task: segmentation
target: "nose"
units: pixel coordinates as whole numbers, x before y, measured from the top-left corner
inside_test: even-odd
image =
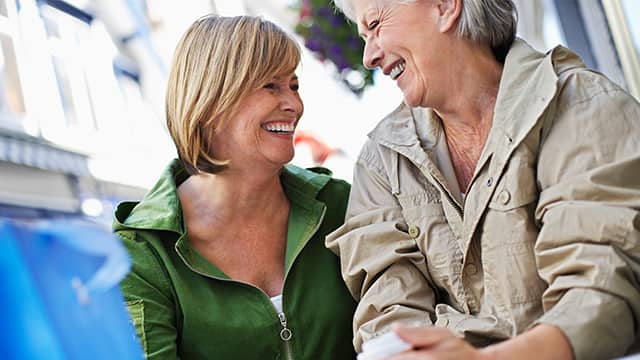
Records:
[[[363,54],[363,64],[366,68],[371,70],[379,66],[382,58],[383,58],[384,54],[382,50],[378,45],[376,39],[370,39],[365,41],[365,44]]]
[[[290,90],[285,92],[282,96],[281,105],[281,109],[286,112],[291,112],[295,113],[298,118],[301,116],[304,110],[304,106],[298,92],[293,90]]]

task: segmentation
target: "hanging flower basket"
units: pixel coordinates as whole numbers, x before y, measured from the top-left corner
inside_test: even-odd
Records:
[[[356,25],[348,21],[342,14],[335,10],[330,0],[300,0],[299,7],[300,19],[294,30],[303,37],[305,46],[317,55],[321,60],[330,62],[335,65],[337,72],[337,77],[357,95],[361,94],[366,87],[373,84],[372,72],[362,65],[363,49],[363,42],[357,35]]]

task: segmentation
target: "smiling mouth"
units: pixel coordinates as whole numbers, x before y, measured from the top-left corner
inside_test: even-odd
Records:
[[[406,63],[403,61],[394,66],[389,75],[390,76],[392,80],[396,80],[404,71],[406,67]]]
[[[261,129],[262,128],[267,131],[276,134],[293,134],[295,129],[295,124],[293,123],[269,123],[261,125]]]

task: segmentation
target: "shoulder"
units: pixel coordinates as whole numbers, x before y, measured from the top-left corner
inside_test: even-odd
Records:
[[[604,166],[610,166],[624,158],[636,157],[639,149],[637,135],[640,131],[640,104],[626,91],[603,75],[595,71],[580,67],[558,72],[558,85],[554,103],[548,108],[538,157],[540,165],[538,175],[542,184],[555,184],[561,181]]]
[[[323,175],[329,177],[328,181],[326,186],[329,187],[334,188],[339,191],[349,191],[350,185],[347,181],[340,179],[334,178],[332,177],[333,173],[330,169],[323,167],[318,166],[318,167],[305,168],[307,169],[305,170],[315,174]]]
[[[595,71],[583,68],[579,68],[559,74],[558,101],[558,106],[562,108],[574,106],[590,102],[596,100],[612,99],[621,100],[627,98],[631,100],[630,95],[623,89],[605,76]]]
[[[346,206],[351,187],[350,183],[344,180],[331,177],[332,173],[329,169],[322,167],[314,167],[306,169],[306,170],[316,174],[320,174],[328,177],[327,182],[318,193],[317,197],[328,205],[336,204],[338,206]]]
[[[356,161],[354,173],[354,180],[362,175],[362,172],[374,174],[376,176],[384,178],[388,178],[390,170],[389,166],[393,163],[392,159],[398,156],[395,150],[387,146],[380,143],[374,139],[368,138],[361,149]]]
[[[595,71],[583,68],[578,68],[559,74],[558,87],[555,106],[556,114],[554,122],[564,122],[579,129],[572,130],[587,136],[599,138],[603,137],[625,137],[636,131],[640,131],[640,125],[636,120],[640,115],[640,104],[625,90],[602,74]]]
[[[560,106],[571,106],[590,101],[597,98],[616,97],[630,97],[625,90],[602,74],[597,71],[587,68],[579,57],[570,50],[560,46],[558,46],[547,53],[545,57],[549,57],[551,61],[558,78],[558,85],[557,100]]]
[[[288,194],[289,199],[304,206],[309,206],[315,202],[319,201],[325,204],[329,211],[334,211],[345,207],[350,193],[350,184],[346,181],[339,179],[333,178],[330,170],[322,167],[315,167],[306,169],[290,164],[284,167],[281,178],[282,183],[286,193]]]

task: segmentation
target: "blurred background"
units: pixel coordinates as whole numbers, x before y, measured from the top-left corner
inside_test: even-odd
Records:
[[[0,217],[23,218],[65,217],[86,217],[109,225],[114,207],[121,200],[139,200],[152,185],[175,152],[164,125],[164,95],[167,72],[173,50],[180,36],[195,19],[210,12],[225,15],[260,15],[278,24],[296,37],[304,49],[302,65],[298,72],[305,112],[297,134],[295,164],[307,167],[321,165],[332,169],[335,177],[351,181],[351,169],[368,131],[403,99],[399,90],[379,72],[369,72],[361,66],[362,46],[353,27],[335,10],[329,0],[0,0]],[[640,0],[518,0],[519,35],[543,52],[561,43],[579,53],[588,66],[605,74],[636,97],[640,98]]]

